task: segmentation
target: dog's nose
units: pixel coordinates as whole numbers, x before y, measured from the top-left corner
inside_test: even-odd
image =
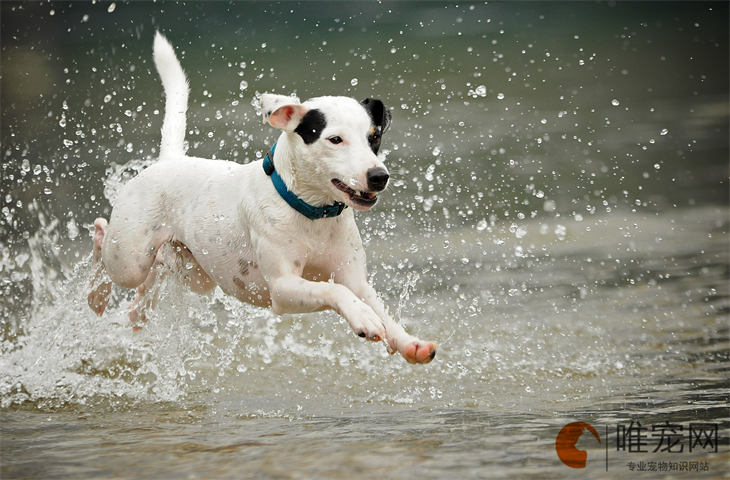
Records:
[[[383,190],[386,186],[389,178],[389,174],[384,168],[380,167],[375,167],[368,170],[366,174],[368,184],[368,188],[373,191],[379,191]]]

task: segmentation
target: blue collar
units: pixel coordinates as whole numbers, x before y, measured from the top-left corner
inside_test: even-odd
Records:
[[[341,214],[346,206],[344,203],[338,202],[320,207],[316,207],[309,204],[302,200],[289,190],[275,168],[273,160],[276,144],[275,142],[271,149],[266,155],[263,161],[263,168],[266,174],[271,177],[272,182],[277,192],[290,206],[309,219],[314,220],[322,218],[335,217]]]

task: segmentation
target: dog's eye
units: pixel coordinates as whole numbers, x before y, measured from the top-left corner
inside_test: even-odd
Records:
[[[336,145],[342,143],[343,141],[341,137],[337,136],[331,136],[333,137],[329,137],[328,139],[331,143]]]

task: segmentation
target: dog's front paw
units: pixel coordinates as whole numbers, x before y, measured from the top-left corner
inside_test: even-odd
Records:
[[[409,363],[416,364],[422,364],[429,363],[435,357],[437,349],[437,343],[430,341],[426,342],[414,338],[413,340],[396,344],[388,343],[389,350],[392,354],[396,349]]]
[[[356,316],[351,317],[349,322],[352,329],[359,337],[364,338],[370,341],[378,342],[385,338],[386,332],[381,320],[379,318],[368,306],[364,305],[362,309]]]

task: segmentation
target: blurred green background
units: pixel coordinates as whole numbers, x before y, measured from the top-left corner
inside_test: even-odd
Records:
[[[728,4],[724,2],[627,2],[605,3],[569,2],[466,3],[410,2],[182,2],[58,2],[48,3],[2,2],[2,11],[2,243],[7,246],[38,229],[38,213],[83,225],[110,209],[101,191],[108,166],[156,156],[163,108],[162,90],[151,60],[152,36],[158,28],[175,44],[191,86],[188,142],[191,154],[247,162],[266,150],[277,132],[259,122],[250,103],[256,91],[296,92],[302,99],[327,94],[382,98],[393,111],[394,125],[384,142],[394,179],[375,216],[407,215],[420,230],[481,221],[541,215],[585,216],[621,208],[661,210],[700,204],[728,204]]]

